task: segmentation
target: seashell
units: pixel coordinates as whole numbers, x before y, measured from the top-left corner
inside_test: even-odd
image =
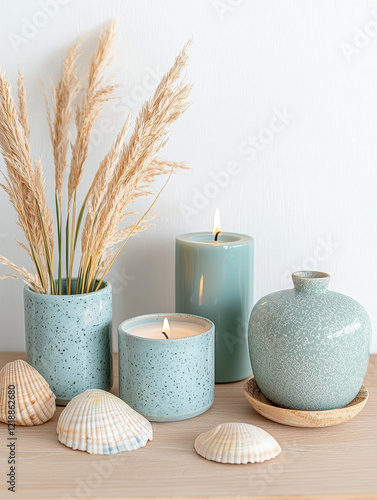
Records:
[[[200,434],[196,439],[194,445],[196,452],[206,459],[222,463],[241,464],[260,462],[271,459],[280,454],[281,449],[278,443],[269,433],[258,427],[249,424],[241,423],[223,423],[207,432]]]
[[[136,450],[146,445],[148,440],[153,440],[153,433],[152,426],[148,420],[134,410],[119,398],[112,394],[99,389],[89,389],[73,398],[64,409],[59,418],[57,427],[58,439],[61,443],[75,450],[85,451],[91,454],[115,454],[120,452]]]
[[[0,421],[6,423],[14,423],[8,420],[10,415],[9,411],[12,400],[13,402],[12,386],[14,386],[15,425],[27,426],[31,426],[43,424],[52,418],[56,410],[55,397],[48,384],[38,371],[26,362],[22,360],[16,360],[5,365],[0,372]]]

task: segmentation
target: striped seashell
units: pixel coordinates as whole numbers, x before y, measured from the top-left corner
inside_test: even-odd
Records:
[[[22,360],[16,360],[5,365],[0,372],[0,421],[6,423],[13,423],[10,417],[13,415],[9,412],[12,401],[14,401],[15,411],[15,424],[23,426],[31,426],[43,424],[52,418],[56,410],[55,401],[55,397],[48,384],[38,371],[26,362]],[[14,387],[14,400],[13,397],[13,391],[12,387]]]
[[[97,389],[90,389],[73,398],[64,409],[60,416],[57,427],[58,439],[61,443],[75,450],[85,451],[91,454],[115,454],[120,452],[136,450],[146,445],[148,440],[153,440],[153,433],[152,426],[149,421],[130,407],[123,401],[114,395],[105,391]]]
[[[262,429],[252,425],[243,423],[223,423],[207,432],[200,434],[196,439],[194,445],[196,452],[206,459],[222,463],[241,464],[260,462],[271,459],[280,454],[281,448],[277,442],[272,436]]]

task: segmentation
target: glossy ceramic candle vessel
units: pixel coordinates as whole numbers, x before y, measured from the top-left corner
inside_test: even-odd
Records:
[[[233,382],[249,377],[251,369],[248,353],[248,322],[253,303],[254,240],[248,235],[232,233],[221,233],[218,241],[214,242],[213,233],[192,233],[177,237],[176,243],[176,312],[196,314],[211,319],[215,325],[216,329],[215,365],[216,382]]]
[[[64,406],[74,397],[85,390],[93,388],[108,390],[112,387],[113,379],[112,356],[112,296],[111,285],[105,282],[100,290],[86,294],[74,295],[47,295],[35,293],[28,287],[24,287],[24,309],[27,362],[37,369],[40,374],[46,379],[57,398],[56,403]]]
[[[251,361],[256,382],[265,396],[279,406],[301,410],[325,410],[343,407],[355,398],[363,382],[367,368],[370,353],[372,333],[370,320],[364,308],[350,297],[328,290],[330,276],[324,273],[307,271],[293,273],[294,288],[273,293],[262,298],[254,307],[250,318],[249,331],[249,344]]]
[[[206,411],[212,405],[214,397],[214,345],[215,335],[213,323],[203,318],[190,315],[164,314],[155,314],[137,317],[124,321],[119,327],[119,386],[120,398],[151,421],[160,422],[184,420],[198,415]],[[203,333],[188,337],[164,339],[148,338],[133,335],[130,331],[136,327],[153,323],[161,325],[165,316],[168,317],[172,330],[174,326],[174,321],[187,322],[188,326],[193,323],[203,326]]]

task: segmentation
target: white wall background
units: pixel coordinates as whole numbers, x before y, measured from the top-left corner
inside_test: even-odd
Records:
[[[2,0],[0,19],[0,62],[14,85],[18,68],[23,69],[28,91],[34,156],[43,154],[48,181],[49,201],[53,201],[51,153],[40,82],[58,81],[64,56],[68,47],[85,33],[83,63],[87,61],[100,29],[112,18],[117,18],[119,30],[114,68],[121,68],[115,79],[121,83],[120,99],[109,104],[96,126],[87,171],[82,183],[87,184],[128,112],[136,113],[144,99],[150,96],[160,74],[168,69],[179,50],[191,36],[195,36],[188,76],[194,87],[191,107],[175,126],[164,157],[188,162],[193,170],[175,175],[158,204],[160,213],[152,229],[127,244],[110,276],[114,289],[114,329],[122,319],[142,313],[174,310],[174,244],[176,235],[190,231],[211,230],[214,208],[221,207],[224,230],[248,233],[256,238],[255,300],[274,290],[290,286],[290,272],[303,268],[327,271],[332,275],[331,287],[360,301],[370,313],[375,329],[377,324],[377,2],[345,0],[338,2],[299,0],[282,1],[244,0],[107,0]],[[24,350],[22,281],[0,281],[1,350]],[[12,237],[22,237],[15,223],[15,216],[5,194],[0,194],[0,252],[22,265],[29,265],[26,257]],[[233,167],[231,179],[220,174]],[[215,176],[221,176],[222,187],[216,187]],[[286,123],[272,119],[282,114]]]

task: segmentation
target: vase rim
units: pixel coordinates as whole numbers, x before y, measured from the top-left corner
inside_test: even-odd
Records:
[[[315,271],[304,270],[300,271],[297,271],[292,273],[292,278],[303,280],[308,280],[313,281],[330,279],[330,275],[327,273],[319,271]]]
[[[111,289],[111,285],[108,281],[104,280],[103,279],[100,289],[95,291],[79,294],[54,294],[38,293],[31,289],[29,285],[25,285],[24,287],[24,291],[28,293],[46,297],[54,298],[61,297],[70,298],[74,297],[79,298],[77,297],[91,296],[95,294],[99,294],[103,292],[108,288],[110,287]],[[72,281],[74,281],[78,278],[72,278]],[[65,277],[62,281],[66,281]]]

